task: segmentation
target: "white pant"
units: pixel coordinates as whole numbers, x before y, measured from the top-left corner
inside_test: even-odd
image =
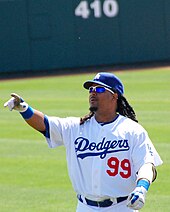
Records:
[[[76,212],[138,212],[138,210],[133,210],[127,207],[126,205],[126,201],[126,200],[119,203],[112,206],[106,207],[100,207],[90,206],[83,203],[79,201],[78,202],[77,208]]]

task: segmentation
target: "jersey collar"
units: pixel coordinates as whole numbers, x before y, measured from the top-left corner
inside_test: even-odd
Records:
[[[112,121],[108,122],[97,122],[102,126],[112,123],[116,120],[118,120],[116,119],[120,116],[119,115],[118,113],[117,115]]]

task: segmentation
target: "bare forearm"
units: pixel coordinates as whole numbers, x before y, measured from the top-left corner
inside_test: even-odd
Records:
[[[32,117],[28,119],[25,120],[30,126],[39,131],[45,131],[46,129],[44,122],[44,114],[41,112],[37,110],[34,110],[34,113]]]

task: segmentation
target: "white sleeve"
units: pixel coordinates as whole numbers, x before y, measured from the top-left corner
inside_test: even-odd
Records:
[[[49,127],[49,138],[46,138],[48,145],[50,148],[54,148],[58,146],[65,145],[65,147],[69,143],[74,132],[78,130],[80,121],[80,118],[72,117],[63,118],[53,117],[48,117]]]
[[[49,132],[50,138],[47,138],[46,136],[46,140],[47,142],[49,147],[51,148],[55,148],[55,147],[63,145],[63,141],[62,136],[61,126],[59,121],[58,118],[54,117],[48,117],[49,127]]]
[[[155,165],[153,166],[157,166],[162,164],[162,161],[160,157],[150,139],[146,131],[145,130],[141,130],[143,131],[137,135],[135,135],[134,141],[134,145],[133,152],[132,156],[134,164],[134,168],[136,171],[137,172],[140,168],[142,166],[146,163],[151,163]]]

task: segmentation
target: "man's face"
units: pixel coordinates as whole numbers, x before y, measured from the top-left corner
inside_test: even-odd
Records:
[[[93,112],[100,110],[98,109],[106,111],[111,107],[112,107],[113,103],[113,95],[115,95],[108,90],[103,91],[105,92],[100,93],[99,94],[95,88],[96,87],[104,87],[97,84],[93,84],[92,87],[94,88],[91,88],[91,92],[89,92],[89,97],[90,111],[95,111]]]

